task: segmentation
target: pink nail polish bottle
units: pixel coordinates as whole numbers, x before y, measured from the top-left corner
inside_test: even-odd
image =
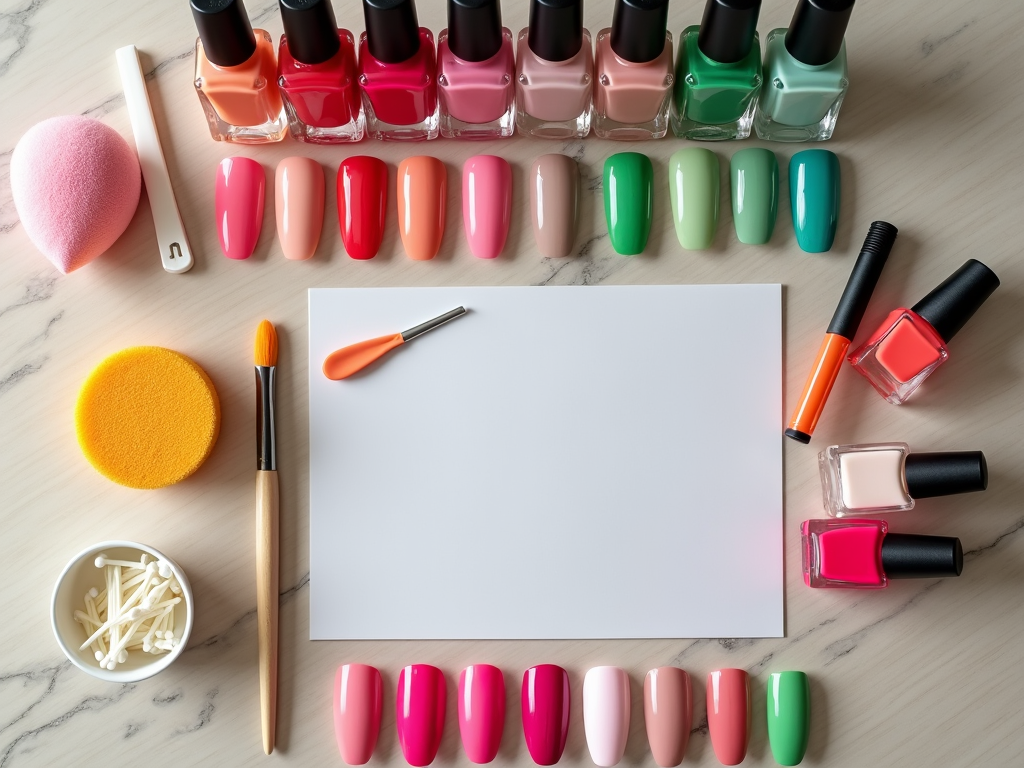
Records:
[[[516,122],[519,133],[542,138],[565,139],[586,137],[590,129],[593,83],[593,53],[590,32],[583,27],[583,0],[532,0],[530,8],[530,26],[519,33],[517,41]]]
[[[886,587],[889,579],[954,577],[962,574],[963,554],[960,539],[952,537],[889,533],[887,523],[882,520],[861,519],[857,520],[807,520],[802,523],[802,567],[805,584],[813,588],[835,588],[878,589]]]
[[[599,138],[622,140],[641,140],[661,138],[667,133],[673,80],[673,55],[672,36],[667,30],[668,0],[616,0],[611,27],[599,31],[596,44],[593,130]]]

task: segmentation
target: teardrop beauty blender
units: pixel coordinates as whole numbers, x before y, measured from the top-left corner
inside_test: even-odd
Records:
[[[160,346],[129,347],[106,358],[91,373],[80,391],[75,410],[76,432],[81,449],[94,468],[113,481],[132,488],[153,489],[179,482],[195,472],[210,454],[218,436],[220,424],[220,403],[212,382],[199,365],[184,355]]]
[[[14,203],[26,232],[38,249],[65,275],[83,266],[109,248],[127,228],[138,205],[141,186],[141,171],[135,152],[115,130],[95,119],[75,115],[50,118],[31,127],[18,142],[11,157],[10,176]]]

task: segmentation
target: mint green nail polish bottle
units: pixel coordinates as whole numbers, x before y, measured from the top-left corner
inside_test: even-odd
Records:
[[[676,67],[672,115],[672,127],[676,136],[699,140],[745,139],[749,136],[758,92],[762,83],[760,42],[755,30],[762,0],[707,0],[701,25],[686,27],[681,36]]]
[[[762,87],[753,124],[760,139],[790,142],[825,141],[832,136],[842,102],[848,87],[848,72],[844,37],[855,0],[799,0],[790,27],[771,30],[766,39]]]

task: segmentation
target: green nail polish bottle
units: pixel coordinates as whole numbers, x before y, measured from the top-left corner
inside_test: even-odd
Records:
[[[708,0],[701,25],[686,28],[681,35],[676,70],[672,117],[673,130],[676,136],[700,140],[742,139],[749,136],[757,97],[762,82],[760,42],[755,30],[762,0]]]

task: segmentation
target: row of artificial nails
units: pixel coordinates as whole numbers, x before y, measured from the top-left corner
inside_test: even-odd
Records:
[[[406,761],[413,766],[429,766],[440,748],[447,705],[447,685],[443,671],[428,664],[406,665],[398,675],[395,712],[399,743]],[[545,664],[526,669],[522,677],[521,712],[525,743],[534,762],[545,767],[559,762],[565,747],[570,723],[571,687],[568,672],[557,665]],[[333,702],[336,736],[343,761],[353,766],[369,762],[377,742],[383,706],[383,680],[376,667],[348,663],[337,670]],[[582,690],[585,737],[593,762],[602,768],[617,765],[624,755],[630,724],[630,679],[625,669],[601,665],[586,672]],[[648,672],[643,685],[645,727],[653,756],[659,767],[677,766],[682,762],[693,723],[693,696],[690,675],[676,667],[661,667]],[[503,672],[493,665],[481,664],[466,667],[459,676],[457,703],[460,736],[467,758],[475,764],[491,763],[498,755],[504,730],[506,694]],[[748,674],[739,668],[712,671],[706,680],[708,729],[715,754],[723,766],[742,763],[748,747],[751,712],[751,686]],[[771,672],[767,686],[767,717],[769,740],[775,761],[790,767],[801,763],[809,741],[810,695],[808,678],[802,671]]]
[[[195,83],[214,139],[252,143],[280,141],[289,130],[300,141],[327,143],[360,141],[365,134],[377,139],[424,140],[438,137],[477,139],[506,138],[515,132],[552,139],[583,138],[592,129],[601,138],[630,140],[663,138],[670,125],[677,136],[700,140],[746,139],[754,124],[759,138],[783,141],[813,141],[830,139],[849,83],[844,36],[855,0],[799,1],[789,28],[774,29],[766,36],[763,62],[757,26],[761,0],[708,0],[701,24],[683,29],[673,70],[673,36],[667,29],[669,0],[616,0],[610,27],[598,31],[595,48],[583,21],[583,0],[531,0],[529,25],[516,39],[502,24],[499,0],[447,0],[448,26],[438,37],[419,25],[414,0],[362,0],[366,28],[356,49],[353,33],[338,27],[330,0],[279,0],[284,31],[276,54],[270,33],[252,28],[241,0],[190,0],[200,36],[196,48]]]

